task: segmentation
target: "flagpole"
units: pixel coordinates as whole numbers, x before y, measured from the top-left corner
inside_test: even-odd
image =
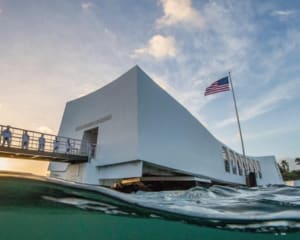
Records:
[[[243,139],[242,134],[240,122],[237,106],[236,101],[235,94],[233,86],[231,77],[231,73],[229,71],[229,79],[232,91],[232,93],[235,109],[236,115],[239,131],[242,148],[243,156],[245,159],[245,151]]]

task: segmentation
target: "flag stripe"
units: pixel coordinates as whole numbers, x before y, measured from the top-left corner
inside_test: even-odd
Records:
[[[229,89],[229,86],[224,86],[220,87],[212,87],[214,88],[210,87],[206,89],[207,91],[217,89]]]
[[[205,96],[216,93],[227,91],[231,90],[229,89],[225,90],[219,90],[208,92],[205,93]]]
[[[219,87],[221,88],[215,88],[207,89],[206,92],[217,90],[225,90],[223,91],[229,90],[229,87],[221,87],[223,88]]]
[[[229,86],[224,86],[222,87],[209,88],[208,87],[206,91],[210,91],[222,89],[221,90],[223,89],[224,90],[228,89],[229,91]]]
[[[208,91],[204,94],[208,95],[214,93],[226,91],[229,91],[229,89],[225,90],[220,89],[218,90]]]

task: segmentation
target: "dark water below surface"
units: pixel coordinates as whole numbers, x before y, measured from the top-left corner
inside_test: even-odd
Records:
[[[153,193],[139,192],[131,195],[118,193],[103,189],[98,190],[84,189],[75,185],[62,184],[39,178],[35,178],[25,175],[14,175],[0,174],[0,240],[29,239],[47,240],[52,239],[74,240],[81,239],[184,239],[256,239],[300,239],[300,188],[279,187],[252,189],[231,188],[218,186],[208,189],[196,188],[185,191],[176,191]]]

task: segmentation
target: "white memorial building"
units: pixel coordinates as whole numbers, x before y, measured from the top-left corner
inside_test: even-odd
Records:
[[[174,189],[194,184],[218,184],[241,185],[255,185],[284,184],[274,156],[263,156],[259,157],[247,156],[246,158],[215,138],[190,112],[157,84],[144,72],[137,65],[116,80],[96,91],[67,103],[65,108],[58,135],[83,140],[82,148],[88,148],[91,144],[95,146],[88,163],[73,164],[52,162],[49,167],[51,177],[87,184],[102,185],[112,187],[138,184],[163,189],[167,188]]]

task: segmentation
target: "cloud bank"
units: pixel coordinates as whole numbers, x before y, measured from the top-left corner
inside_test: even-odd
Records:
[[[177,49],[175,37],[169,36],[155,35],[150,39],[145,47],[136,49],[135,48],[133,56],[137,57],[140,56],[146,56],[148,55],[153,57],[157,59],[170,58],[171,58],[175,57],[178,51]]]
[[[161,28],[169,26],[181,24],[185,24],[192,27],[197,27],[201,28],[205,26],[205,22],[204,19],[199,12],[192,7],[192,5],[191,0],[160,0],[161,6],[162,4],[164,14],[161,18],[157,20],[156,25],[157,23],[157,27]]]

